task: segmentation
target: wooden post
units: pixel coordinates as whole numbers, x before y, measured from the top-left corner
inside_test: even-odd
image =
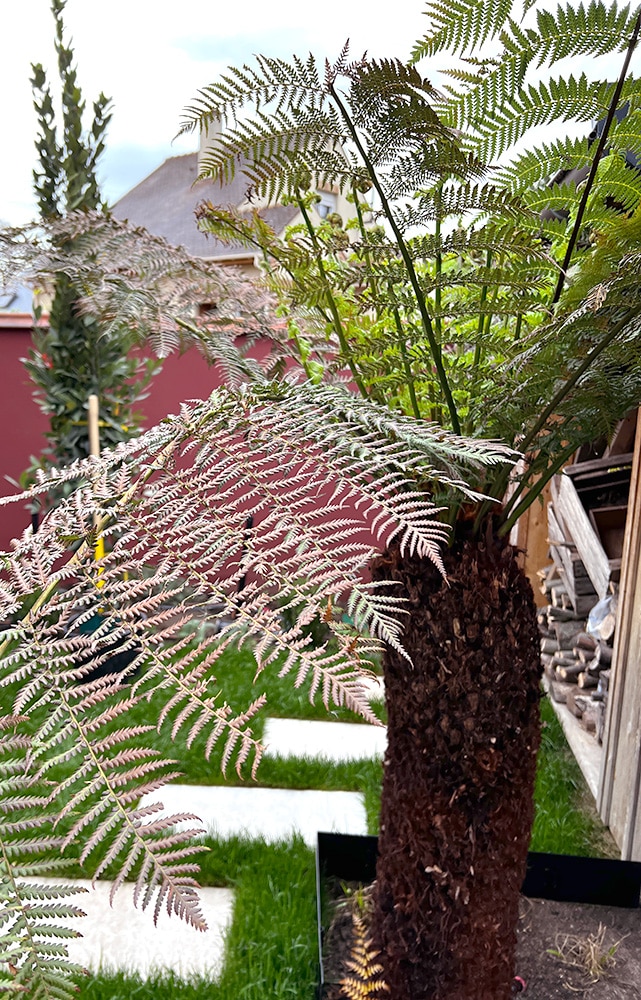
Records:
[[[97,394],[90,394],[88,398],[88,415],[89,449],[90,455],[98,457],[100,454],[99,431],[99,400]],[[98,535],[94,548],[94,553],[96,561],[103,559],[105,554],[104,540],[102,535]],[[98,581],[98,586],[102,587],[102,581]]]

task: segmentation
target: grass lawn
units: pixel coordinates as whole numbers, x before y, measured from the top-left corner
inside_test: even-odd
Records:
[[[572,752],[569,747],[550,701],[546,696],[541,702],[542,740],[539,754],[535,798],[536,811],[531,844],[531,850],[600,857],[620,857],[619,851],[608,830],[603,825],[595,809],[594,801]]]
[[[88,977],[79,983],[81,1000],[117,1000],[129,998],[144,1000],[195,1000],[204,996],[211,1000],[313,1000],[316,973],[316,920],[313,852],[299,840],[277,846],[237,839],[218,841],[210,838],[205,842],[210,851],[202,856],[202,885],[225,885],[235,888],[234,920],[228,936],[225,966],[219,983],[196,981],[187,983],[168,975],[142,981],[139,977],[120,974]],[[536,790],[536,814],[531,849],[564,853],[615,856],[614,846],[590,803],[590,796],[551,707],[545,698],[542,703],[543,735]],[[376,833],[380,791],[381,762],[367,761],[334,765],[324,762],[264,759],[258,771],[257,784],[278,787],[362,790],[365,796],[370,832]],[[328,718],[323,706],[310,704],[304,691],[295,692],[291,680],[263,674],[255,687],[253,660],[245,653],[227,653],[218,671],[228,700],[233,708],[242,708],[264,689],[268,694],[268,704],[257,719],[254,732],[260,734],[267,715],[307,718]],[[198,743],[187,753],[179,743],[171,743],[168,724],[159,735],[157,746],[163,753],[178,759],[187,783],[218,783],[223,781],[218,759],[205,761]],[[343,720],[351,717],[341,710],[331,716]],[[239,780],[233,772],[227,779],[235,784]]]
[[[317,971],[315,880],[314,853],[298,839],[290,844],[270,845],[233,839],[218,843],[211,840],[205,841],[212,851],[203,858],[202,882],[212,885],[230,885],[235,891],[234,918],[227,941],[227,955],[221,979],[216,984],[198,978],[188,983],[169,975],[143,980],[138,976],[120,974],[92,976],[78,981],[82,1000],[218,1000],[313,1000]]]

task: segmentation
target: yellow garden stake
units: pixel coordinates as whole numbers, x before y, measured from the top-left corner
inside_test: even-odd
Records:
[[[88,398],[88,418],[89,440],[89,449],[90,455],[98,457],[100,454],[99,431],[99,402],[97,394],[90,394]],[[105,555],[104,539],[102,535],[98,534],[94,546],[94,555],[97,562],[103,559]],[[100,588],[104,585],[104,581],[98,579],[96,586]],[[94,524],[97,525],[98,521],[97,515],[94,515]],[[102,567],[99,571],[99,576],[103,573]]]

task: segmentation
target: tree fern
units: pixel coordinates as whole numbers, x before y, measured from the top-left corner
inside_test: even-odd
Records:
[[[603,114],[614,88],[586,77],[530,83],[526,75],[539,58],[550,64],[568,52],[571,30],[586,25],[574,48],[584,55],[592,27],[605,25],[591,53],[626,42],[614,36],[633,22],[627,10],[592,6],[516,24],[508,5],[456,2],[453,8],[431,3],[433,53],[463,53],[471,60],[442,98],[415,65],[351,58],[345,48],[334,64],[261,59],[203,90],[186,116],[185,128],[197,129],[220,117],[226,123],[204,166],[205,174],[225,181],[240,171],[257,196],[289,198],[301,215],[285,234],[277,234],[255,213],[201,206],[200,228],[262,251],[267,294],[128,225],[75,214],[49,232],[4,234],[6,273],[67,274],[84,293],[82,308],[114,328],[123,318],[162,353],[193,339],[224,369],[230,383],[113,452],[40,476],[27,496],[35,499],[62,482],[81,484],[46,517],[37,535],[26,532],[2,558],[0,612],[12,625],[3,635],[1,684],[32,729],[29,780],[49,782],[46,807],[58,816],[56,835],[97,873],[134,881],[142,905],[165,906],[198,923],[191,843],[152,811],[139,809],[139,796],[170,779],[174,765],[153,753],[148,729],[127,724],[127,712],[159,692],[159,726],[244,774],[255,769],[262,751],[251,729],[268,673],[288,674],[313,697],[348,706],[373,721],[363,682],[371,655],[387,645],[405,657],[402,604],[393,586],[367,583],[362,573],[381,546],[397,542],[403,559],[426,559],[439,566],[448,523],[464,508],[472,527],[505,531],[575,446],[611,424],[641,397],[638,204],[641,188],[625,154],[639,149],[636,82],[625,83],[630,113],[614,126],[587,205],[582,250],[574,250],[563,296],[553,304],[552,289],[579,210],[576,186],[547,189],[548,180],[590,158],[587,142],[553,142],[496,169],[483,160],[504,150],[534,123],[572,115],[579,123]],[[251,647],[256,665],[256,698],[237,714],[226,704],[216,677],[218,657],[231,644]],[[312,212],[318,179],[333,184],[353,201],[353,218],[315,224]],[[235,342],[239,331],[269,339],[269,357],[260,364]],[[194,302],[219,300],[222,320],[214,326],[194,315]],[[110,672],[113,642],[131,655],[123,674]],[[307,626],[318,619],[328,627],[329,640],[314,646]],[[569,226],[539,218],[544,204],[570,220]],[[218,631],[203,639],[196,617],[206,614]],[[93,555],[97,533],[104,538],[107,555],[98,563]],[[489,57],[479,49],[488,40],[499,50]],[[527,459],[514,471],[515,448]]]
[[[203,741],[207,756],[220,741],[222,767],[233,761],[239,771],[250,758],[254,770],[261,752],[249,725],[264,696],[235,716],[220,697],[214,671],[222,649],[252,641],[257,669],[293,674],[295,685],[307,684],[311,698],[347,705],[374,721],[362,683],[368,656],[383,640],[402,652],[399,598],[362,581],[360,573],[376,549],[354,535],[365,526],[383,540],[399,534],[406,546],[438,560],[444,530],[429,496],[417,489],[406,468],[420,469],[426,478],[464,490],[458,476],[467,463],[502,462],[510,455],[502,446],[450,439],[441,428],[417,427],[351,395],[344,388],[262,380],[240,391],[218,389],[208,401],[188,408],[140,438],[97,460],[84,460],[63,473],[40,474],[32,496],[67,478],[85,483],[46,516],[37,535],[27,532],[4,557],[0,595],[3,615],[13,616],[17,623],[4,633],[1,686],[15,693],[14,706],[30,725],[30,780],[47,785],[46,812],[55,818],[56,846],[73,853],[98,877],[110,874],[114,892],[132,878],[135,900],[158,913],[162,906],[202,927],[193,878],[194,828],[176,832],[175,824],[195,817],[157,815],[161,804],[140,808],[137,801],[175,776],[171,763],[149,748],[150,727],[126,725],[127,712],[159,690],[164,701],[157,725],[170,725],[173,738]],[[204,603],[221,625],[217,637],[199,641],[193,616]],[[332,645],[312,646],[304,628],[313,617],[322,618],[334,639]],[[113,643],[133,656],[123,674],[108,673]],[[109,550],[101,563],[94,562],[93,537],[99,530]],[[339,598],[347,589],[353,627],[343,620]],[[14,931],[7,937],[8,963],[15,966]],[[291,627],[282,628],[282,604],[293,612]],[[54,971],[63,978],[69,970],[57,956]],[[6,807],[15,823],[16,802],[7,798]],[[104,665],[106,677],[90,679]],[[48,948],[37,946],[40,963]],[[93,632],[81,627],[97,619]]]

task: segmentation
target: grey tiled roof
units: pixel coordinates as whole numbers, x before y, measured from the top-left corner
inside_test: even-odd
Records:
[[[240,205],[246,201],[247,180],[238,173],[231,183],[221,186],[208,180],[196,181],[198,173],[198,154],[194,152],[168,159],[116,203],[112,210],[116,217],[147,228],[152,234],[164,237],[172,244],[184,246],[190,253],[203,257],[217,257],[236,253],[245,250],[239,243],[223,243],[213,237],[204,235],[197,229],[194,214],[196,207],[205,200],[224,207]],[[296,208],[276,206],[261,211],[261,216],[279,233],[296,216]]]

